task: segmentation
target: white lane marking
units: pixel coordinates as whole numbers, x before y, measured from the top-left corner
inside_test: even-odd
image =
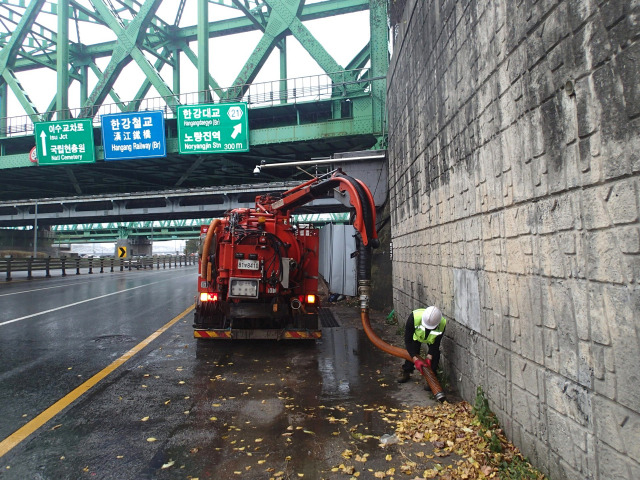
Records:
[[[38,291],[58,288],[62,288],[68,286],[85,283],[87,282],[75,282],[73,283],[65,284],[61,285],[41,288],[26,290],[16,292],[1,294],[0,293],[0,297],[7,296],[16,295],[25,293],[29,293]]]
[[[171,320],[144,340],[99,372],[83,383],[35,417],[16,431],[11,435],[0,442],[0,457],[2,457],[16,446],[35,432],[103,380],[114,371],[151,343],[163,333],[193,310],[193,305]]]
[[[38,291],[51,289],[60,288],[73,285],[81,284],[92,283],[96,281],[100,281],[103,279],[100,277],[95,277],[91,279],[88,278],[84,281],[64,284],[56,286],[46,287],[20,291],[16,292],[0,294],[0,297],[34,292]],[[168,273],[166,272],[152,272],[155,273]],[[139,273],[137,272],[130,272],[133,273]],[[145,273],[150,273],[149,271]]]
[[[51,309],[21,317],[6,321],[0,322],[0,326],[2,326],[35,317],[60,310],[78,305],[100,299],[123,293],[137,289],[172,280],[173,279],[165,279],[167,280],[162,280],[143,285],[141,285],[99,296],[65,305]],[[181,278],[191,275],[182,275],[178,277],[173,278]]]

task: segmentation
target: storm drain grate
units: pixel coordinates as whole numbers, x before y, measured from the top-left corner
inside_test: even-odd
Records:
[[[340,326],[334,316],[332,310],[325,308],[319,308],[319,317],[321,322],[321,326],[325,328],[332,328]]]

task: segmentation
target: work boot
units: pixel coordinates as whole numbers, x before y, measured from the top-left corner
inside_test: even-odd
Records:
[[[398,383],[405,383],[409,381],[410,379],[410,373],[405,371],[403,371],[397,380]]]

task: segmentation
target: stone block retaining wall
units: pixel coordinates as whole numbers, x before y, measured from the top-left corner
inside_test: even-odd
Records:
[[[639,222],[640,158],[640,2],[628,0],[408,0],[395,31],[388,83],[389,141],[389,179],[392,222],[394,307],[403,320],[411,309],[436,303],[451,320],[443,346],[444,367],[463,398],[473,402],[477,385],[482,385],[509,438],[551,479],[640,479],[640,226]]]

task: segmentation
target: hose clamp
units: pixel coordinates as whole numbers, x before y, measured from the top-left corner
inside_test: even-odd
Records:
[[[369,309],[370,289],[370,280],[360,280],[358,289],[360,304],[360,309]]]

